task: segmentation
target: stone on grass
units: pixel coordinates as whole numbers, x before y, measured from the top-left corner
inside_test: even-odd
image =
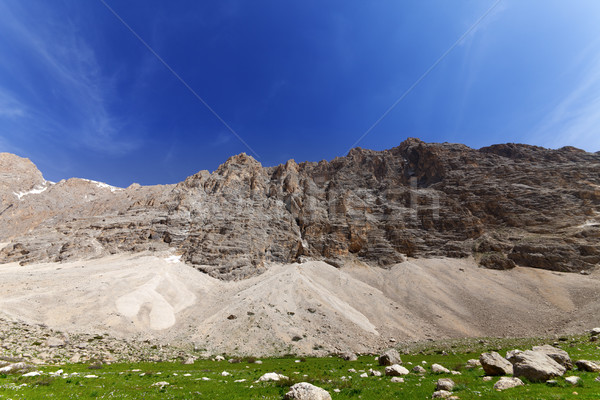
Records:
[[[577,385],[581,380],[581,378],[577,376],[568,376],[570,377],[566,377],[565,380],[566,382],[572,385]]]
[[[545,353],[527,350],[514,356],[513,368],[515,377],[524,377],[533,382],[543,382],[556,377],[562,376],[566,372],[566,368],[547,355]]]
[[[573,364],[569,355],[566,351],[549,345],[545,345],[541,346],[534,346],[531,351],[535,351],[544,353],[557,362],[563,366],[568,370],[572,369]]]
[[[522,386],[525,384],[519,378],[515,377],[502,377],[494,384],[493,388],[500,391],[503,390],[516,387],[518,386]]]
[[[161,388],[165,387],[163,386],[168,386],[169,384],[168,382],[164,381],[159,381],[161,382],[157,382],[151,385],[152,386],[157,386]]]
[[[450,373],[450,370],[446,368],[439,364],[435,363],[431,366],[432,373],[438,373],[436,374],[446,373]]]
[[[481,366],[481,362],[479,360],[475,359],[469,359],[464,367],[470,369],[476,368]]]
[[[600,334],[600,327],[596,327],[598,328],[594,328],[590,331],[590,335],[593,336],[599,336]]]
[[[390,382],[395,383],[404,383],[404,378],[398,377],[392,377],[390,380]]]
[[[306,382],[300,382],[290,387],[290,391],[285,394],[285,399],[292,400],[331,400],[330,394],[325,390],[321,388]]]
[[[397,364],[392,364],[394,365],[388,366],[385,369],[385,375],[388,376],[401,376],[409,374],[409,370],[404,367]]]
[[[370,369],[368,371],[371,376],[379,377],[383,376],[382,375],[381,371]],[[386,367],[386,369],[388,368],[390,367]]]
[[[452,391],[455,387],[455,383],[452,379],[448,378],[437,379],[439,380],[436,383],[436,390]]]
[[[496,352],[493,351],[489,353],[481,353],[479,360],[483,369],[487,375],[491,376],[512,375],[513,373],[513,365],[506,359]]]
[[[447,391],[443,390],[437,390],[439,391],[435,391],[432,395],[432,398],[449,398],[451,395],[452,397],[452,392]]]
[[[38,371],[31,371],[33,372],[29,372],[22,375],[24,377],[31,377],[38,376],[42,375],[42,372]]]
[[[424,369],[421,365],[416,365],[412,370],[413,373],[422,374],[426,373],[425,367]]]
[[[284,376],[284,375],[273,372],[269,373],[266,373],[259,378],[258,380],[259,382],[272,381],[278,381],[284,379],[288,379],[288,377]]]
[[[355,361],[358,359],[357,355],[351,352],[345,352],[340,355],[340,357],[346,361]]]
[[[600,372],[600,365],[591,361],[585,360],[577,360],[575,364],[579,370],[583,371],[592,372]]]
[[[18,362],[16,363],[10,364],[1,368],[0,369],[0,373],[7,374],[15,373],[20,372],[26,372],[32,369],[36,369],[31,365],[23,362]]]
[[[388,349],[381,355],[380,355],[378,359],[379,365],[386,366],[390,366],[394,364],[402,364],[402,361],[399,354],[397,350],[393,349]]]

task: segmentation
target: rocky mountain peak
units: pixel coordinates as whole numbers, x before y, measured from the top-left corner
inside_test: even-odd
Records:
[[[554,150],[519,144],[501,144],[475,150],[461,144],[429,143],[410,138],[391,150],[377,151],[357,148],[331,161],[296,163],[293,159],[279,166],[264,168],[257,160],[243,153],[230,158],[214,172],[202,171],[175,185],[116,188],[94,181],[74,180],[62,181],[20,202],[16,195],[4,196],[0,218],[0,242],[10,242],[0,253],[0,262],[15,261],[25,263],[47,260],[57,261],[108,254],[172,248],[187,262],[212,275],[224,279],[240,279],[263,272],[271,263],[289,263],[308,258],[324,260],[335,266],[347,261],[360,262],[386,267],[409,257],[473,257],[483,266],[502,269],[522,266],[572,272],[586,271],[600,264],[600,155],[569,148]],[[3,155],[0,173],[12,177],[19,168],[27,171],[16,175],[33,177],[27,188],[44,181],[34,165],[17,158]],[[5,194],[13,192],[17,181],[3,180]],[[14,160],[22,166],[17,169],[8,160]]]

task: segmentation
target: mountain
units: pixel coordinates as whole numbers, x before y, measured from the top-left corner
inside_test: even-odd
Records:
[[[327,161],[299,163],[290,160],[284,165],[265,167],[244,153],[232,157],[212,173],[202,171],[175,185],[114,187],[98,182],[75,178],[54,183],[46,181],[31,161],[4,152],[0,156],[0,263],[17,262],[22,264],[96,258],[119,253],[173,250],[186,262],[218,279],[241,280],[265,272],[272,264],[322,260],[334,266],[356,262],[387,268],[406,259],[435,257],[474,258],[480,265],[494,269],[510,269],[516,265],[567,272],[590,271],[600,262],[600,155],[569,147],[553,150],[522,144],[500,144],[475,150],[461,144],[425,143],[417,139],[408,139],[393,149],[378,151],[354,148],[346,156]]]

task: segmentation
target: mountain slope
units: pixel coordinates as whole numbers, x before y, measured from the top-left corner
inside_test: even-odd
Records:
[[[516,265],[570,272],[590,270],[600,262],[600,156],[572,148],[552,150],[527,145],[503,144],[475,150],[459,144],[438,144],[409,139],[396,148],[379,152],[355,148],[346,156],[329,161],[296,163],[292,160],[281,166],[265,168],[245,153],[232,157],[211,174],[204,170],[175,185],[117,188],[91,181],[72,179],[54,184],[46,182],[31,162],[6,153],[0,155],[0,242],[8,243],[0,251],[0,261],[25,263],[90,258],[125,252],[158,251],[172,248],[187,262],[219,279],[242,279],[264,272],[271,263],[289,263],[305,259],[324,260],[335,266],[354,260],[387,267],[411,257],[473,257],[488,268],[507,269]]]

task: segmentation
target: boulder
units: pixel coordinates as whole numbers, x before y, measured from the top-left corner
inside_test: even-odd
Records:
[[[284,375],[273,372],[269,373],[266,373],[261,376],[258,380],[259,382],[272,381],[278,381],[284,379],[288,379],[288,377],[284,376]]]
[[[340,355],[341,358],[347,361],[355,361],[358,359],[357,355],[351,352],[345,352]]]
[[[566,368],[544,353],[540,352],[527,350],[514,356],[513,371],[515,377],[524,377],[533,382],[543,382],[556,377],[562,376],[566,372]]]
[[[593,336],[599,336],[600,334],[600,327],[596,327],[598,328],[594,328],[590,331],[590,335]]]
[[[496,352],[492,352],[488,353],[481,353],[479,360],[486,374],[492,376],[509,375],[513,375],[513,365],[506,359]]]
[[[330,394],[325,390],[321,388],[306,382],[300,382],[290,387],[290,391],[285,394],[285,399],[292,400],[331,400]]]
[[[412,370],[413,373],[422,374],[426,373],[425,367],[424,369],[421,365],[416,365]]]
[[[500,391],[503,390],[516,387],[519,386],[523,386],[524,384],[519,378],[515,377],[502,377],[494,384],[493,388]]]
[[[548,345],[541,346],[534,346],[531,351],[536,351],[545,353],[547,355],[563,366],[568,370],[572,369],[573,365],[570,357],[568,353],[561,349]]]
[[[409,374],[409,370],[404,367],[397,364],[392,364],[394,365],[388,366],[385,369],[385,375],[388,376],[401,376]]]
[[[439,364],[435,363],[431,366],[432,373],[438,373],[436,374],[446,373],[450,373],[450,370],[446,368]]]
[[[592,372],[600,372],[600,365],[591,361],[585,360],[577,360],[575,364],[579,370],[583,371]]]
[[[392,377],[390,380],[390,382],[395,383],[404,383],[404,378],[398,377]]]
[[[448,378],[437,379],[439,380],[436,383],[436,390],[452,391],[455,387],[455,383],[452,379]]]
[[[381,355],[380,355],[378,359],[379,365],[386,366],[390,366],[394,364],[402,364],[402,361],[399,354],[397,350],[393,349],[388,349]]]
[[[577,376],[570,376],[565,378],[565,382],[566,382],[572,385],[576,385],[581,382],[581,378]]]

